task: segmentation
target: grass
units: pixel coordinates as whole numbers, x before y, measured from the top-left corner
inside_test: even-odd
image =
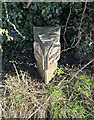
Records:
[[[17,117],[23,118],[27,118],[35,109],[36,108],[45,100],[44,98],[46,93],[44,92],[46,92],[44,88],[45,85],[36,81],[37,80],[32,80],[32,79],[27,72],[24,72],[20,71],[20,74],[18,78],[18,75],[12,76],[10,75],[6,75],[6,79],[5,84],[6,84],[3,100],[2,100],[4,111],[5,109],[4,116],[6,118],[19,118]]]
[[[8,75],[8,73],[5,77],[5,87],[4,96],[2,100],[2,106],[4,110],[3,113],[3,117],[8,118],[26,118],[30,116],[34,111],[40,107],[41,108],[31,117],[36,118],[45,118],[49,117],[53,119],[56,118],[90,118],[94,119],[94,105],[93,98],[94,94],[93,92],[94,86],[93,88],[94,81],[93,76],[90,76],[84,73],[79,74],[79,75],[70,82],[66,84],[65,84],[75,73],[78,68],[71,68],[68,66],[64,67],[64,66],[57,69],[56,75],[51,82],[47,85],[46,85],[43,83],[38,82],[37,79],[31,78],[28,72],[21,71],[21,69],[19,73],[18,72],[15,65],[14,65],[16,73],[16,75]],[[44,103],[46,102],[49,97],[50,95],[50,97],[49,101],[45,104]],[[64,80],[63,81],[62,80],[64,77],[67,78]],[[44,104],[45,105],[41,107],[40,106]],[[60,80],[62,82],[60,85]]]
[[[54,93],[53,91],[53,96],[51,100],[50,113],[51,118],[71,118],[69,117],[74,118],[90,118],[94,119],[94,114],[93,116],[94,108],[94,104],[92,96],[91,83],[91,79],[89,78],[85,75],[80,75],[80,76],[74,79],[73,80],[73,81],[68,84],[66,84],[64,88],[60,87],[62,88],[55,88]]]

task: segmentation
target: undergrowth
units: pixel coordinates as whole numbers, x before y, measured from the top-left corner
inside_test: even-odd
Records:
[[[18,118],[16,117],[22,118],[26,118],[30,116],[34,111],[40,107],[41,108],[31,117],[38,118],[45,118],[49,117],[53,119],[56,118],[83,118],[94,119],[94,106],[93,95],[94,97],[93,91],[94,87],[93,89],[94,80],[92,76],[87,76],[84,72],[82,75],[82,73],[71,81],[66,84],[65,83],[70,80],[68,79],[72,76],[73,72],[70,76],[65,73],[67,73],[65,69],[61,68],[58,68],[56,74],[56,75],[52,82],[51,81],[49,85],[46,85],[43,83],[38,82],[35,78],[35,80],[31,78],[27,72],[22,72],[21,70],[19,75],[17,71],[16,70],[17,75],[6,75],[5,85],[5,89],[4,96],[2,100],[2,105],[4,110],[3,113],[3,117],[8,118]],[[62,81],[61,78],[65,77],[66,75],[66,79]],[[46,102],[49,97],[50,95],[50,97],[49,101],[45,104],[44,103]],[[61,80],[62,82],[63,83],[59,86],[58,86]],[[56,76],[58,80],[55,80]],[[41,107],[40,106],[44,104],[45,105]],[[59,79],[60,77],[60,81]]]
[[[92,92],[91,87],[92,83],[90,78],[84,74],[77,77],[78,78],[73,79],[73,81],[67,84],[66,84],[64,88],[60,87],[62,88],[57,88],[57,87],[52,91],[54,91],[53,93],[53,97],[51,99],[50,104],[51,102],[50,111],[49,109],[51,118],[63,118],[61,117],[66,118],[90,118],[94,119],[94,103],[92,97]],[[51,89],[50,91],[53,89],[49,88]]]
[[[6,75],[5,85],[5,89],[4,96],[2,100],[2,104],[4,109],[3,114],[4,112],[3,116],[6,118],[27,118],[35,109],[36,108],[44,101],[44,97],[46,93],[44,92],[46,92],[44,88],[45,85],[38,82],[36,81],[38,80],[32,80],[32,79],[27,72],[24,72],[20,71],[20,76],[19,74],[17,75]]]

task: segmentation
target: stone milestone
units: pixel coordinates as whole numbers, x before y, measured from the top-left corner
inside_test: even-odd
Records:
[[[60,29],[61,31],[60,27],[35,27],[33,28],[34,36],[34,44],[33,42],[34,50],[34,55],[37,62],[37,67],[40,74],[42,78],[45,82],[47,84],[48,84],[50,80],[54,77],[54,73],[57,68],[57,63],[60,58],[60,53],[61,49],[60,42]]]

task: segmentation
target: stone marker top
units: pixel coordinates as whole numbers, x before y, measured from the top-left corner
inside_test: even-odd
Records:
[[[44,48],[45,46],[45,49],[49,49],[49,48],[52,44],[60,41],[60,27],[34,27],[33,30],[34,30],[34,34],[37,35],[40,41],[43,45]]]

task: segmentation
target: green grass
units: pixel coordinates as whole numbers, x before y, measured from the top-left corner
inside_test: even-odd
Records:
[[[4,96],[2,100],[2,104],[4,109],[3,116],[7,118],[15,118],[19,117],[20,118],[25,117],[25,118],[32,114],[39,106],[40,106],[44,104],[45,105],[39,109],[38,112],[35,113],[33,117],[38,118],[44,118],[49,117],[53,119],[56,118],[81,118],[94,119],[94,105],[93,98],[94,94],[93,92],[94,86],[94,81],[93,77],[83,73],[80,74],[70,82],[67,83],[70,79],[73,74],[73,72],[67,75],[67,71],[63,68],[58,68],[56,74],[56,76],[52,79],[54,80],[48,84],[50,85],[46,85],[43,83],[38,82],[36,79],[32,79],[28,73],[20,71],[20,75],[18,72],[16,68],[15,67],[16,73],[18,75],[6,75],[5,86],[6,86],[5,89]],[[46,102],[49,97],[50,97],[49,101],[45,104],[44,103]],[[63,81],[61,80],[66,76],[66,79],[64,80]],[[62,81],[62,84],[61,83],[59,87],[59,84]],[[49,115],[47,114],[49,111]],[[70,68],[66,69],[69,70]],[[57,79],[57,80],[54,79],[58,78]]]

